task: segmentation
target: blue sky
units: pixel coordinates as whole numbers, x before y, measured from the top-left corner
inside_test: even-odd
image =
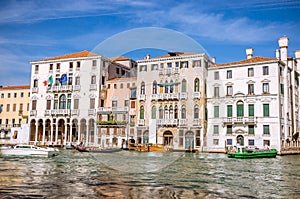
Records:
[[[249,47],[254,48],[254,55],[258,56],[273,57],[278,46],[277,39],[284,35],[289,36],[289,55],[293,56],[294,51],[300,49],[300,2],[296,0],[230,0],[189,0],[185,1],[165,0],[144,1],[140,0],[90,0],[86,1],[80,0],[48,0],[20,1],[16,0],[12,1],[0,1],[0,86],[30,84],[30,61],[85,50],[93,50],[97,45],[115,34],[135,28],[154,27],[166,28],[185,34],[201,44],[210,55],[216,57],[217,63],[221,63],[246,59],[245,49]],[[134,58],[143,58],[142,53],[129,53]]]

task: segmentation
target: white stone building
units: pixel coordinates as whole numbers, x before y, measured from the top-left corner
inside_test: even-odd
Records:
[[[64,55],[31,62],[32,66],[31,83],[31,91],[29,121],[30,127],[30,141],[39,144],[65,144],[70,142],[75,143],[83,142],[87,145],[99,145],[101,141],[98,134],[97,127],[97,109],[103,102],[100,97],[101,88],[104,88],[108,79],[118,77],[129,75],[130,69],[114,63],[108,59],[100,55],[86,51]]]
[[[253,57],[253,48],[246,49],[247,59],[241,61],[222,64],[216,64],[208,69],[207,97],[208,122],[207,137],[207,144],[206,151],[222,152],[233,146],[238,144],[248,146],[253,146],[262,147],[266,145],[281,151],[284,148],[299,144],[297,135],[299,132],[299,108],[298,104],[299,100],[299,83],[296,59],[287,57],[288,40],[287,36],[279,39],[280,52],[278,49],[275,58]]]
[[[138,118],[137,134],[135,139],[137,144],[144,144],[148,143],[164,145],[166,147],[176,149],[200,149],[205,145],[206,133],[205,106],[206,92],[205,90],[207,70],[211,62],[206,54],[186,53],[170,52],[169,55],[152,58],[148,56],[142,60],[138,60],[137,83],[137,96],[138,104],[137,108],[138,112],[137,116]]]

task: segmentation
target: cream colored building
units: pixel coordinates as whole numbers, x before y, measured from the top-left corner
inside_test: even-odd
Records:
[[[23,124],[27,124],[28,120],[28,116],[30,93],[30,87],[31,86],[28,85],[24,86],[12,86],[0,87],[0,126],[1,138],[3,138],[10,134],[12,126],[13,127],[19,127]]]

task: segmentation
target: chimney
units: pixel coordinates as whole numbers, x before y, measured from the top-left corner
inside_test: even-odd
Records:
[[[296,50],[295,52],[295,56],[296,60],[300,60],[300,50]]]
[[[145,58],[145,59],[149,60],[150,58],[150,54],[147,54]]]
[[[251,59],[253,56],[254,49],[252,48],[247,48],[246,51],[247,59]]]
[[[212,57],[212,61],[215,65],[216,61],[216,57]]]
[[[279,61],[280,57],[280,50],[278,49],[276,49],[275,53],[276,51],[276,57]]]
[[[280,56],[281,60],[287,60],[287,55],[288,41],[288,37],[284,36],[285,37],[282,37],[278,39],[278,43],[280,48]]]

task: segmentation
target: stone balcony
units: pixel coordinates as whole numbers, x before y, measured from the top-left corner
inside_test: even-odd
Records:
[[[229,117],[223,118],[223,125],[235,125],[233,124],[239,125],[237,124],[249,125],[253,124],[254,126],[257,122],[257,117],[252,116],[246,117],[242,117],[243,116],[239,117]]]
[[[129,107],[101,107],[97,108],[97,113],[100,114],[124,114],[128,113],[129,109]]]
[[[157,119],[157,125],[162,126],[177,126],[178,124],[178,119]]]
[[[55,86],[49,87],[51,88],[46,91],[48,92],[66,92],[71,91],[73,90],[73,86],[71,85],[61,85],[59,86]]]

